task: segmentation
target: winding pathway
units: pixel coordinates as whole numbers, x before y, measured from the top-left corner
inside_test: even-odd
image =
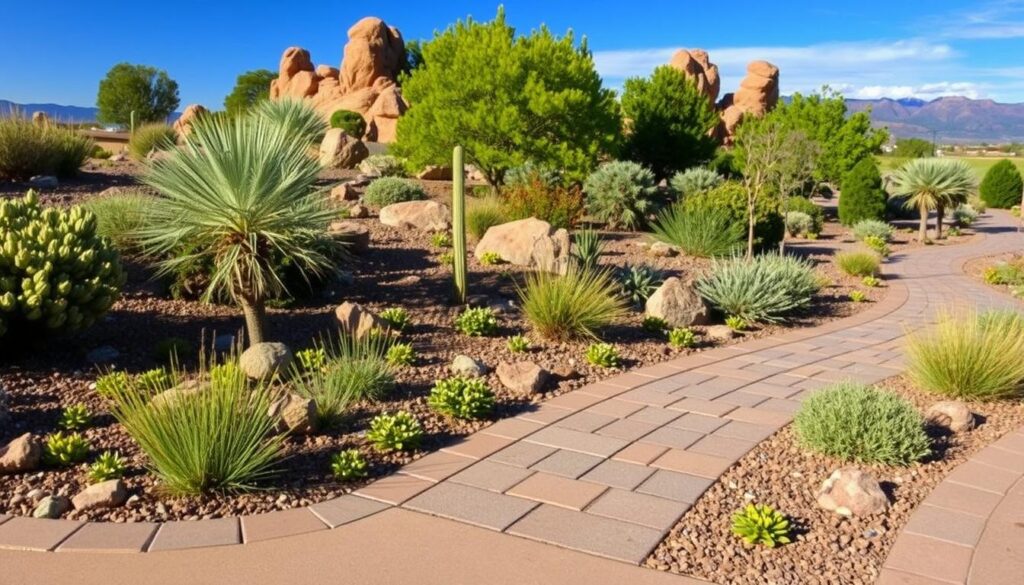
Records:
[[[489,583],[701,583],[695,580],[636,567],[714,480],[764,438],[788,423],[806,393],[837,380],[879,381],[902,372],[902,339],[907,330],[926,325],[941,308],[1014,306],[1016,302],[962,275],[968,259],[1024,249],[1024,239],[1008,214],[994,211],[977,222],[982,236],[967,245],[928,248],[892,257],[885,268],[889,292],[883,300],[855,316],[821,326],[708,351],[636,370],[547,401],[536,410],[500,422],[456,444],[418,460],[352,494],[311,507],[237,519],[157,524],[108,524],[0,517],[0,584],[121,583]],[[1007,538],[1019,545],[1024,497],[1024,431],[1017,431],[962,466],[982,466],[985,473],[959,469],[950,477],[999,476],[1002,483],[954,485],[981,492],[988,505],[964,511],[955,493],[940,501],[930,498],[910,523],[915,532],[901,535],[882,575],[886,583],[967,582],[969,574],[984,575],[971,582],[997,584],[1004,565],[1021,572],[1021,546],[1012,561],[1006,558]],[[968,546],[928,532],[929,526],[958,520],[949,514],[969,514],[978,535]],[[956,558],[968,560],[964,568],[935,575],[928,557],[951,563],[942,551],[918,559],[935,545],[964,547]]]

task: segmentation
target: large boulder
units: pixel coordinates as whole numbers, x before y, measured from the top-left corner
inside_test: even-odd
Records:
[[[432,232],[446,230],[450,226],[451,214],[448,208],[444,205],[435,201],[426,200],[401,202],[389,205],[380,210],[379,217],[382,224],[405,229],[415,229]]]
[[[568,232],[564,229],[554,229],[548,222],[534,218],[528,218],[490,227],[476,246],[474,253],[478,260],[489,252],[498,254],[502,260],[511,264],[560,273],[564,273],[569,265],[570,242]]]
[[[663,319],[672,327],[686,327],[707,324],[709,315],[709,311],[707,306],[692,284],[684,281],[677,277],[670,277],[647,299],[645,310],[647,315]]]
[[[315,401],[292,393],[288,393],[273,402],[269,410],[269,416],[276,420],[275,427],[275,432],[297,435],[313,434],[317,429],[318,412]]]
[[[243,372],[251,379],[264,379],[269,378],[277,374],[286,372],[292,361],[293,355],[288,346],[280,342],[263,342],[252,345],[242,353],[239,359],[239,365]]]
[[[868,516],[883,513],[889,506],[888,498],[876,480],[870,474],[855,468],[849,467],[835,470],[823,483],[816,496],[817,503],[820,507],[844,516]]]
[[[76,510],[87,510],[97,508],[109,508],[118,507],[124,504],[128,497],[127,489],[123,481],[119,479],[114,479],[88,486],[72,498],[72,503]]]
[[[695,84],[698,90],[707,97],[709,104],[713,107],[718,97],[720,89],[720,80],[718,66],[710,62],[709,54],[705,51],[700,49],[687,50],[682,48],[672,56],[669,65],[681,72],[691,81]]]
[[[362,141],[349,135],[342,128],[331,128],[326,133],[321,143],[319,151],[319,162],[324,168],[352,169],[369,156],[368,148]]]
[[[549,372],[533,362],[526,361],[514,363],[501,362],[497,367],[496,373],[501,383],[511,391],[522,394],[532,394],[540,391],[548,380]]]
[[[358,339],[363,337],[375,329],[388,329],[387,323],[374,313],[356,303],[345,302],[336,308],[335,315],[343,332]]]
[[[17,473],[34,470],[38,468],[43,451],[41,440],[31,434],[27,433],[16,438],[0,449],[0,474]]]
[[[352,252],[359,253],[363,253],[369,250],[370,242],[370,233],[369,228],[359,222],[340,220],[331,223],[328,230],[329,234],[336,239],[347,244]]]

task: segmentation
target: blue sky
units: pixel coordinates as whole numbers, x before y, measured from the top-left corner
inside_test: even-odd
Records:
[[[723,2],[666,0],[631,2],[596,0],[577,2],[506,0],[507,19],[522,32],[543,23],[560,34],[569,29],[587,37],[607,86],[619,87],[625,77],[647,74],[680,47],[707,49],[722,71],[723,92],[735,90],[749,60],[766,59],[780,65],[782,92],[808,91],[827,83],[851,97],[934,97],[953,94],[1024,103],[1024,0],[1001,0],[906,2],[899,0],[858,0],[854,2],[789,1],[777,2],[734,0]],[[98,80],[119,60],[165,68],[180,85],[182,105],[195,102],[219,109],[239,72],[259,68],[276,69],[282,50],[295,44],[310,50],[315,63],[339,64],[348,26],[363,16],[376,15],[400,29],[406,38],[426,38],[466,14],[485,21],[493,16],[498,2],[459,0],[435,1],[345,1],[287,2],[224,0],[161,2],[37,0],[15,2],[0,11],[0,100],[94,106]]]

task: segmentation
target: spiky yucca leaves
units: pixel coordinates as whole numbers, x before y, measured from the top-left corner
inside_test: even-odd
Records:
[[[152,205],[156,202],[156,198],[140,193],[127,193],[95,198],[83,202],[82,207],[95,214],[97,223],[96,232],[99,236],[108,238],[116,249],[125,254],[130,254],[140,251],[138,239],[138,230],[144,226]]]
[[[547,339],[562,340],[577,337],[596,338],[598,330],[624,317],[627,312],[626,302],[621,296],[619,286],[610,273],[602,271],[590,271],[570,268],[564,276],[541,271],[527,274],[525,285],[519,288],[519,294],[522,301],[523,312],[539,335]]]
[[[277,100],[263,100],[258,104],[253,113],[253,117],[264,119],[281,128],[294,140],[300,143],[304,149],[320,140],[326,131],[328,126],[322,116],[305,101],[286,98]]]
[[[688,255],[707,258],[730,255],[741,247],[744,234],[744,225],[734,221],[728,211],[717,207],[675,205],[659,214],[652,227],[653,237],[657,240],[680,248]]]
[[[928,212],[933,209],[939,213],[936,225],[936,238],[941,239],[942,217],[945,209],[954,208],[961,203],[966,203],[969,197],[977,188],[977,182],[974,172],[966,162],[958,159],[923,158],[910,160],[898,169],[893,175],[895,188],[894,196],[906,198],[905,207],[919,210],[920,218],[918,239],[923,242],[927,239]]]
[[[736,258],[715,261],[710,274],[698,280],[696,286],[699,294],[715,307],[728,315],[738,317],[749,323],[782,321],[791,313],[808,306],[814,293],[820,289],[819,279],[810,263],[794,257],[775,254],[764,254],[750,259]]]
[[[212,267],[204,297],[206,301],[227,294],[242,306],[251,344],[264,341],[266,300],[286,289],[275,267],[283,259],[305,276],[321,275],[334,268],[331,257],[343,244],[323,235],[335,213],[326,206],[324,198],[313,194],[313,186],[321,166],[307,154],[307,145],[295,137],[294,132],[261,115],[232,121],[214,117],[194,126],[187,143],[167,160],[154,162],[143,180],[164,195],[152,209],[146,226],[140,232],[144,248],[161,257],[160,270],[170,274],[183,265],[209,263]],[[180,251],[183,241],[189,244],[189,252]]]

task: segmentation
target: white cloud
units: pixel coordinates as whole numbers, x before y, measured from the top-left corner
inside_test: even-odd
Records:
[[[875,99],[886,97],[894,99],[907,98],[916,98],[928,100],[944,96],[961,96],[976,99],[985,95],[975,82],[940,82],[913,86],[906,85],[886,86],[881,85],[865,86],[844,92],[851,97],[863,99]]]
[[[928,20],[929,26],[938,25],[944,37],[964,39],[1008,39],[1024,37],[1024,0],[1000,0],[983,4],[968,11],[943,15]]]

